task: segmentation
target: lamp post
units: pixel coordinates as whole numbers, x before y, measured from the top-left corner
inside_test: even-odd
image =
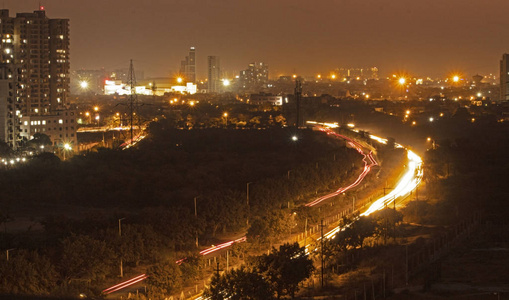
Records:
[[[122,236],[121,231],[122,233],[121,228],[121,221],[125,219],[126,218],[120,218],[122,219],[118,219],[118,225],[119,233],[119,237],[121,237]],[[122,279],[123,275],[123,261],[121,256],[120,258],[120,276]]]
[[[248,227],[249,223],[249,212],[250,208],[249,199],[249,185],[253,182],[248,182],[246,185],[246,202],[247,206],[248,214],[246,221],[246,224]]]
[[[228,124],[228,114],[226,111],[223,115],[225,118],[225,126],[229,125]]]
[[[6,260],[9,261],[9,252],[14,250],[17,248],[10,248],[12,249],[7,249],[6,252]]]
[[[195,197],[194,198],[194,209],[195,219],[197,219],[197,199],[201,196],[197,196]],[[196,230],[196,238],[195,243],[197,248],[199,248],[198,232]]]

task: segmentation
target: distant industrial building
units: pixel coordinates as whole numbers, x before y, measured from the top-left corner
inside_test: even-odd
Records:
[[[196,83],[196,58],[195,47],[190,47],[189,54],[189,55],[185,57],[185,59],[181,61],[181,66],[180,71],[181,75],[183,75],[186,82]]]
[[[50,19],[46,17],[46,13],[42,7],[32,13],[19,13],[14,17],[9,17],[9,10],[5,9],[0,10],[0,32],[1,36],[0,73],[0,139],[9,144],[14,150],[21,146],[22,141],[31,139],[35,133],[43,133],[48,135],[55,144],[63,143],[76,144],[76,131],[74,113],[70,108],[68,96],[70,87],[69,68],[69,19]],[[64,116],[68,119],[67,130],[62,126],[53,126],[55,119],[58,124],[61,118],[64,125]]]
[[[500,100],[503,101],[509,101],[509,54],[503,54],[502,58],[500,62]]]
[[[208,56],[207,60],[208,62],[208,82],[207,80],[208,88],[208,92],[211,93],[215,93],[220,92],[221,86],[221,77],[220,62],[220,58],[217,56]]]

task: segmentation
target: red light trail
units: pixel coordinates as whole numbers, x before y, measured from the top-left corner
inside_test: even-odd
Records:
[[[304,206],[310,207],[314,206],[330,198],[341,194],[359,185],[365,177],[371,170],[372,167],[378,165],[371,152],[366,155],[362,149],[362,145],[355,141],[345,136],[336,133],[329,129],[320,128],[321,131],[325,132],[329,135],[333,135],[334,136],[348,141],[348,144],[357,150],[360,154],[364,156],[363,160],[364,162],[364,168],[362,172],[355,181],[351,184],[345,187],[341,187],[336,191],[316,199],[308,203]]]

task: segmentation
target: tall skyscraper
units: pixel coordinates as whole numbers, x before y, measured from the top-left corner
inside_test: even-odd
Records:
[[[69,19],[50,19],[46,17],[46,13],[42,8],[32,13],[19,13],[14,17],[9,17],[9,11],[5,9],[0,10],[0,33],[2,37],[0,46],[1,50],[0,65],[0,138],[15,148],[19,147],[22,141],[31,139],[38,132],[46,134],[55,142],[67,143],[71,144],[76,142],[74,114],[70,109],[68,96],[70,83],[69,74]]]
[[[185,57],[185,60],[182,60],[181,63],[180,73],[184,76],[186,81],[195,83],[196,81],[196,58],[195,47],[190,47],[189,54],[189,55]]]
[[[500,62],[500,100],[503,101],[509,101],[509,54],[503,54],[502,58]]]
[[[217,56],[208,56],[208,92],[211,93],[219,92],[221,88],[221,81],[220,58]]]

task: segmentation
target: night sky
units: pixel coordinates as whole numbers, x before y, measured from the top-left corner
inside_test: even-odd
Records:
[[[509,0],[250,0],[47,0],[42,2],[49,18],[69,18],[71,22],[71,65],[73,69],[95,69],[103,67],[109,69],[128,67],[130,57],[135,60],[135,67],[143,69],[148,76],[168,76],[176,73],[190,45],[197,48],[197,72],[200,77],[206,76],[206,55],[220,55],[223,69],[230,75],[246,67],[249,62],[262,61],[270,65],[271,76],[295,73],[307,75],[324,74],[337,67],[378,66],[382,74],[404,70],[412,75],[443,76],[455,71],[471,74],[498,73],[498,64],[502,54],[509,51]],[[30,12],[38,8],[39,0],[2,0],[3,7],[11,10],[11,16],[18,12]]]

